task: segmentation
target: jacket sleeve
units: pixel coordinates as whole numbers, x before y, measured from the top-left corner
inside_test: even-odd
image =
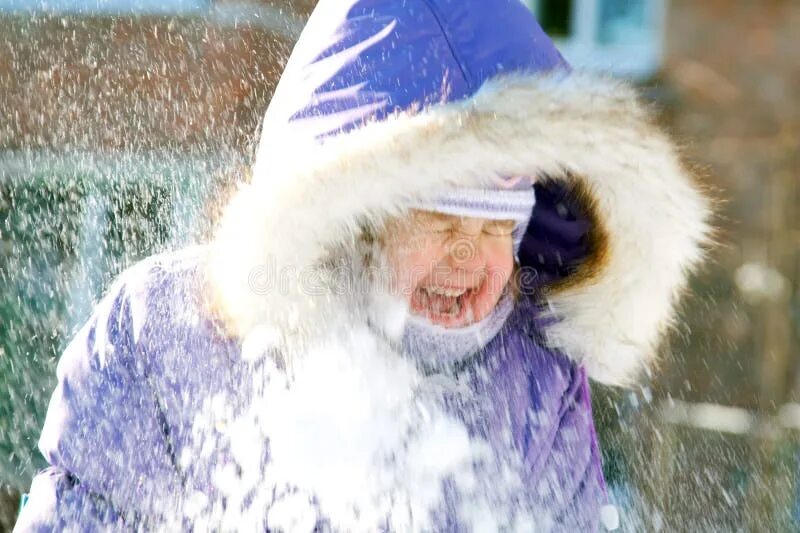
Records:
[[[178,493],[180,481],[166,436],[164,417],[149,381],[148,365],[139,341],[146,323],[147,303],[147,266],[141,263],[122,274],[98,305],[90,318],[65,349],[57,368],[58,384],[51,398],[38,447],[51,466],[34,478],[29,498],[18,520],[15,531],[42,531],[61,530],[68,526],[78,527],[81,531],[138,528],[157,518],[169,498]]]
[[[592,414],[589,385],[584,369],[573,364],[565,373],[569,373],[568,385],[561,398],[557,416],[553,418],[546,436],[535,447],[543,454],[532,450],[529,461],[531,488],[539,504],[546,510],[548,529],[555,531],[598,531],[601,525],[601,510],[608,502],[600,452]]]
[[[576,447],[571,454],[575,461],[573,475],[568,478],[563,486],[567,490],[555,523],[565,530],[580,531],[596,531],[601,529],[601,509],[608,504],[607,488],[602,468],[602,458],[591,409],[590,388],[585,370],[581,367],[576,373],[577,388],[568,401],[561,425],[564,429],[560,431],[554,444],[554,450],[563,450]],[[558,457],[554,457],[550,460],[558,461]]]

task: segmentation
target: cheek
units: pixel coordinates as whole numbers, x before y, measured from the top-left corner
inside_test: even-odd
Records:
[[[395,244],[386,251],[392,276],[392,282],[391,287],[392,293],[409,298],[421,280],[428,276],[446,253],[446,248],[434,238],[425,238],[419,237],[401,244]]]
[[[503,240],[488,246],[484,253],[485,263],[492,289],[498,296],[509,280],[513,271],[514,262],[513,259],[513,248],[510,238],[507,242],[504,238]]]

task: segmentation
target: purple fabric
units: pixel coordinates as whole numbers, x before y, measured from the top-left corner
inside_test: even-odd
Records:
[[[590,251],[589,232],[592,226],[575,198],[565,186],[559,184],[540,182],[535,185],[536,201],[532,216],[518,253],[520,264],[525,267],[523,281],[525,292],[532,293],[544,285],[560,280],[573,272],[576,267]]]
[[[350,130],[368,120],[379,120],[395,112],[421,106],[459,100],[471,96],[489,79],[502,73],[521,72],[533,73],[569,67],[528,9],[518,0],[322,0],[317,5],[293,53],[268,112],[268,127],[284,133],[289,125],[302,126],[305,134],[320,138]]]
[[[200,247],[152,258],[135,266],[120,277],[64,353],[58,367],[59,382],[50,404],[39,447],[52,467],[36,476],[16,531],[58,531],[68,524],[78,524],[86,531],[145,528],[158,524],[160,508],[173,495],[198,489],[214,493],[209,478],[213,466],[225,461],[229,453],[223,446],[208,457],[192,456],[189,462],[181,462],[184,452],[191,450],[193,422],[204,400],[219,392],[234,392],[246,403],[249,393],[242,385],[252,368],[240,359],[240,342],[220,335],[218,325],[202,307],[203,288],[199,274],[203,251]],[[519,497],[553,512],[556,530],[597,529],[599,507],[606,502],[599,453],[591,415],[588,386],[583,371],[561,354],[543,348],[533,304],[523,300],[503,330],[465,369],[475,400],[491,407],[484,417],[468,421],[472,431],[491,440],[510,433],[522,458],[530,492]]]

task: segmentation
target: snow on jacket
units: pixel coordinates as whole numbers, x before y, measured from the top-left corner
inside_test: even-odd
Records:
[[[633,90],[622,83],[573,72],[519,0],[322,0],[314,11],[290,59],[265,117],[252,182],[243,186],[227,208],[211,244],[149,259],[122,274],[63,355],[39,446],[52,467],[36,476],[17,530],[145,528],[162,526],[165,510],[201,505],[186,495],[213,498],[218,488],[211,471],[233,453],[223,441],[199,454],[193,447],[197,417],[219,393],[247,399],[253,362],[241,357],[249,335],[266,325],[278,332],[283,351],[302,352],[309,338],[363,318],[360,299],[333,289],[323,267],[337,257],[356,265],[363,255],[361,234],[414,200],[452,187],[479,186],[495,175],[534,177],[538,202],[520,250],[524,292],[505,328],[463,372],[469,393],[494,407],[469,427],[492,442],[510,438],[524,483],[519,495],[522,504],[542,512],[535,525],[558,530],[596,529],[605,496],[597,442],[591,417],[587,377],[609,384],[628,385],[653,362],[659,341],[674,320],[674,310],[688,274],[702,259],[701,245],[708,237],[709,203],[683,168],[671,143],[652,123]],[[266,264],[284,276],[284,290],[255,291],[253,274]],[[313,299],[303,293],[301,276],[313,266],[324,277]],[[430,526],[439,529],[467,529],[458,513],[444,512]],[[341,308],[355,310],[342,319]]]

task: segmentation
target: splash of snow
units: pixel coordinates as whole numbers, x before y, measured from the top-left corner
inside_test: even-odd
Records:
[[[252,399],[237,413],[235,398],[217,396],[206,402],[206,410],[195,422],[195,448],[197,454],[208,456],[209,441],[226,443],[232,460],[216,465],[212,481],[217,498],[195,493],[184,506],[182,520],[189,520],[196,529],[249,530],[265,527],[283,531],[309,531],[322,520],[336,531],[373,531],[381,527],[401,531],[421,531],[435,529],[434,520],[444,507],[447,481],[466,497],[457,509],[461,519],[478,527],[500,523],[507,517],[493,515],[495,502],[480,498],[482,477],[476,473],[476,465],[488,463],[492,450],[485,440],[471,435],[464,422],[447,413],[442,400],[442,391],[464,391],[452,377],[422,375],[410,361],[398,355],[381,337],[365,326],[350,328],[314,345],[300,356],[293,357],[289,371],[280,368],[271,358],[257,358],[258,346],[273,348],[272,336],[260,330],[244,342],[248,359],[260,362],[252,376]],[[509,484],[509,489],[518,489],[519,479]],[[182,458],[183,464],[191,462],[190,453]]]

